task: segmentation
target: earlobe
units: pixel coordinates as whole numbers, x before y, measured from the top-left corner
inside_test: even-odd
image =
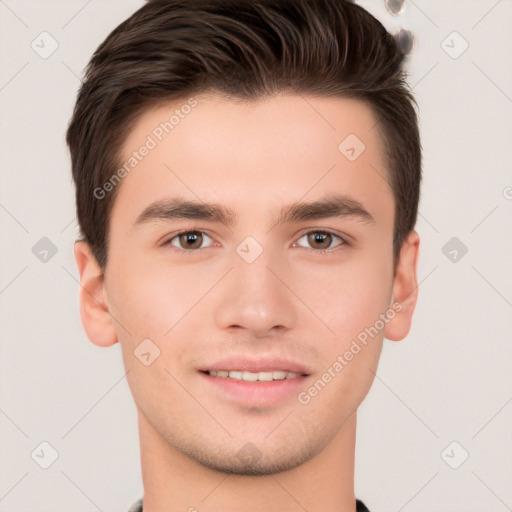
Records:
[[[117,342],[117,338],[112,319],[105,301],[104,292],[104,280],[101,268],[96,260],[88,243],[82,240],[75,242],[74,253],[80,277],[80,289],[79,296],[81,320],[85,331],[90,341],[94,344],[103,347],[111,346]]]
[[[393,282],[392,303],[390,307],[394,310],[396,314],[386,325],[384,332],[384,336],[388,339],[394,341],[399,341],[406,337],[410,330],[413,315],[417,301],[418,294],[417,271],[417,267],[419,252],[420,239],[418,233],[413,230],[409,234],[402,245]]]

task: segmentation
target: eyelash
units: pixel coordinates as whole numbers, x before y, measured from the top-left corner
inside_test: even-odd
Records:
[[[330,253],[342,250],[344,246],[350,246],[346,239],[329,230],[314,229],[300,234],[299,240],[305,236],[312,233],[318,233],[330,235],[341,240],[340,244],[336,248],[320,249],[315,249],[311,248],[312,251],[319,254]],[[172,240],[176,239],[182,235],[188,234],[199,233],[207,236],[211,238],[207,233],[199,229],[188,229],[174,234],[172,237],[162,244],[163,246],[171,245],[173,249],[177,251],[177,252],[190,254],[203,252],[201,251],[208,248],[208,247],[197,249],[184,249],[177,247],[172,244]],[[307,247],[298,246],[305,249]]]

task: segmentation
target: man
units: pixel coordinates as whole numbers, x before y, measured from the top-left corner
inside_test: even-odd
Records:
[[[392,36],[365,10],[348,0],[156,0],[145,5],[111,33],[91,58],[66,137],[71,153],[81,238],[74,246],[81,281],[80,306],[84,328],[92,343],[105,347],[120,342],[129,385],[137,408],[144,493],[143,512],[200,511],[350,512],[369,510],[354,494],[354,461],[357,409],[372,385],[384,338],[397,341],[408,335],[417,298],[418,235],[414,230],[420,191],[421,151],[414,100],[406,85],[403,58]],[[142,510],[142,500],[131,509]]]

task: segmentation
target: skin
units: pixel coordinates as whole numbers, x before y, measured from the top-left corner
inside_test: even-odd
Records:
[[[286,95],[247,103],[211,94],[196,97],[198,104],[122,181],[113,208],[109,231],[108,263],[103,274],[85,241],[75,243],[75,254],[82,286],[80,294],[81,318],[88,337],[96,345],[106,347],[120,341],[128,381],[138,412],[145,512],[201,511],[334,511],[355,512],[354,467],[357,409],[373,384],[384,337],[397,342],[408,334],[417,298],[418,233],[412,231],[404,243],[395,270],[392,255],[394,207],[373,113],[359,100]],[[228,355],[281,356],[303,363],[309,371],[301,389],[307,391],[349,347],[358,334],[374,324],[394,304],[402,308],[306,405],[299,402],[297,393],[267,407],[237,401],[209,385],[198,369]],[[156,219],[133,226],[138,216],[152,202],[178,195],[188,199],[219,203],[235,211],[238,219],[231,227],[210,220]],[[354,217],[321,219],[275,224],[280,208],[294,202],[321,199],[335,191],[359,201],[375,220],[373,224]],[[182,103],[173,102],[145,111],[130,133],[122,149],[122,161],[143,144],[149,134]],[[349,133],[356,134],[367,149],[352,163],[337,148]],[[248,263],[237,254],[236,247],[250,234],[264,250],[254,262]],[[160,356],[146,367],[133,352],[147,337],[160,349]],[[194,244],[175,236],[183,230],[198,230],[208,235]],[[241,460],[236,454],[249,441],[259,450],[251,462]],[[334,232],[323,244],[307,237],[307,232]],[[332,252],[314,251],[328,247]]]

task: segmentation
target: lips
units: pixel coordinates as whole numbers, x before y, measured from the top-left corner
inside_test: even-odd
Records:
[[[255,357],[241,356],[221,359],[204,366],[198,372],[202,379],[208,393],[214,393],[214,400],[219,400],[223,403],[228,402],[244,408],[251,407],[265,408],[275,406],[286,401],[294,400],[304,386],[312,372],[307,366],[295,360],[279,357],[265,356]]]
[[[287,374],[296,374],[296,376],[308,376],[310,373],[306,366],[296,361],[282,358],[272,357],[249,358],[245,357],[231,357],[216,361],[200,369],[204,373],[209,373],[211,376],[213,371],[217,373],[212,376],[239,378],[241,374],[247,373],[250,374],[258,374],[271,373],[278,379],[286,378]],[[219,376],[217,372],[222,372]],[[224,374],[228,371],[228,375]]]
[[[279,380],[296,378],[300,375],[294,372],[280,371],[282,370],[276,371],[254,372],[231,370],[233,371],[209,371],[208,374],[213,377],[228,378],[250,382],[260,381],[267,382]]]
[[[201,371],[198,372],[204,385],[204,396],[211,396],[212,403],[219,407],[223,407],[223,404],[232,404],[247,410],[254,411],[255,407],[260,409],[265,408],[275,407],[280,404],[296,400],[297,395],[301,392],[308,381],[309,377],[295,374],[295,377],[267,381],[259,380],[246,380],[234,378],[213,376],[208,372]]]

